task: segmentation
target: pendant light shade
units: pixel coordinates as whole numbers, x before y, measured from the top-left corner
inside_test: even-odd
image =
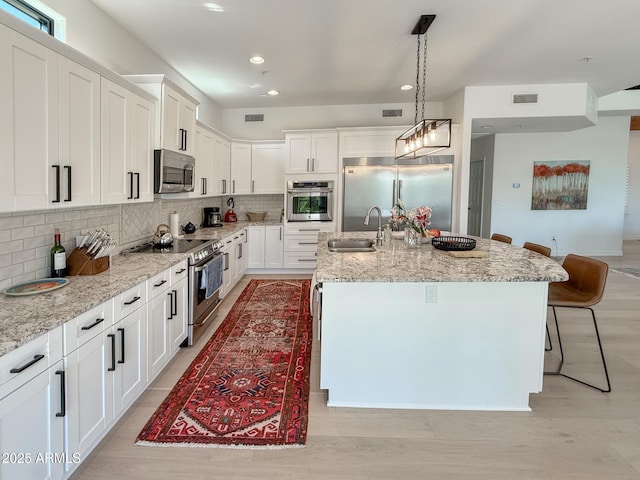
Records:
[[[422,15],[411,33],[418,37],[416,76],[415,125],[406,131],[396,139],[395,152],[395,158],[415,158],[431,154],[450,147],[451,141],[451,119],[425,119],[426,77],[427,45],[426,33],[436,15]],[[424,37],[422,61],[422,84],[420,84],[421,42],[421,36]],[[418,107],[420,92],[422,96],[422,119],[418,121]]]

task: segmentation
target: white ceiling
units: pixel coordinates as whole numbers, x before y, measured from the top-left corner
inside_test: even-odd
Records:
[[[638,57],[640,0],[226,0],[210,0],[225,8],[221,13],[207,10],[204,0],[91,0],[223,108],[311,105],[414,102],[415,91],[403,92],[398,89],[404,83],[415,84],[416,68],[416,38],[411,31],[422,13],[438,15],[429,29],[427,96],[428,101],[440,101],[465,85],[487,85],[588,82],[599,96],[640,84],[640,61]],[[254,55],[264,56],[267,62],[258,66],[249,63],[248,58]],[[265,92],[273,87],[282,93],[276,97],[265,97]],[[250,88],[255,82],[262,86]]]

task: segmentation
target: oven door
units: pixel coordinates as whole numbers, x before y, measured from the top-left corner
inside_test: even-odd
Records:
[[[217,252],[214,256],[209,258],[190,267],[191,269],[189,280],[189,294],[191,301],[191,312],[189,322],[189,331],[188,344],[191,345],[200,337],[208,325],[209,320],[213,318],[221,302],[220,297],[220,291],[223,268],[222,254]],[[212,274],[220,279],[218,286],[207,297],[207,291],[209,284],[209,278]]]
[[[321,188],[310,188],[308,189],[292,189],[288,190],[287,199],[287,221],[333,221],[333,193],[331,189]]]

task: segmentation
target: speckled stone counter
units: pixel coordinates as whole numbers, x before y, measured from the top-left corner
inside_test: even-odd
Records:
[[[375,238],[375,233],[370,232],[319,233],[318,250],[317,281],[322,282],[531,282],[543,282],[563,281],[569,278],[565,270],[553,260],[520,247],[477,237],[470,237],[476,240],[476,250],[488,251],[488,256],[483,258],[455,258],[429,244],[423,244],[419,249],[407,249],[402,239],[393,239],[387,244],[376,247],[376,252],[356,253],[337,253],[328,251],[327,240],[334,238]]]
[[[187,254],[163,254],[129,253],[125,255],[112,255],[110,269],[100,274],[89,276],[74,276],[66,277],[71,281],[66,286],[48,293],[16,297],[12,297],[0,294],[0,356],[11,351],[102,303],[139,284],[147,279],[187,258]],[[223,239],[251,225],[270,225],[282,222],[242,222],[226,223],[223,227],[198,229],[194,234],[184,236],[184,238]]]

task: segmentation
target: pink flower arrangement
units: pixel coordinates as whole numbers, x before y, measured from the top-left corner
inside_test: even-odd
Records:
[[[398,228],[402,226],[406,227],[410,227],[423,236],[426,236],[427,232],[427,226],[431,223],[430,218],[433,210],[427,206],[421,206],[406,210],[401,200],[391,209],[390,223],[394,225]]]

